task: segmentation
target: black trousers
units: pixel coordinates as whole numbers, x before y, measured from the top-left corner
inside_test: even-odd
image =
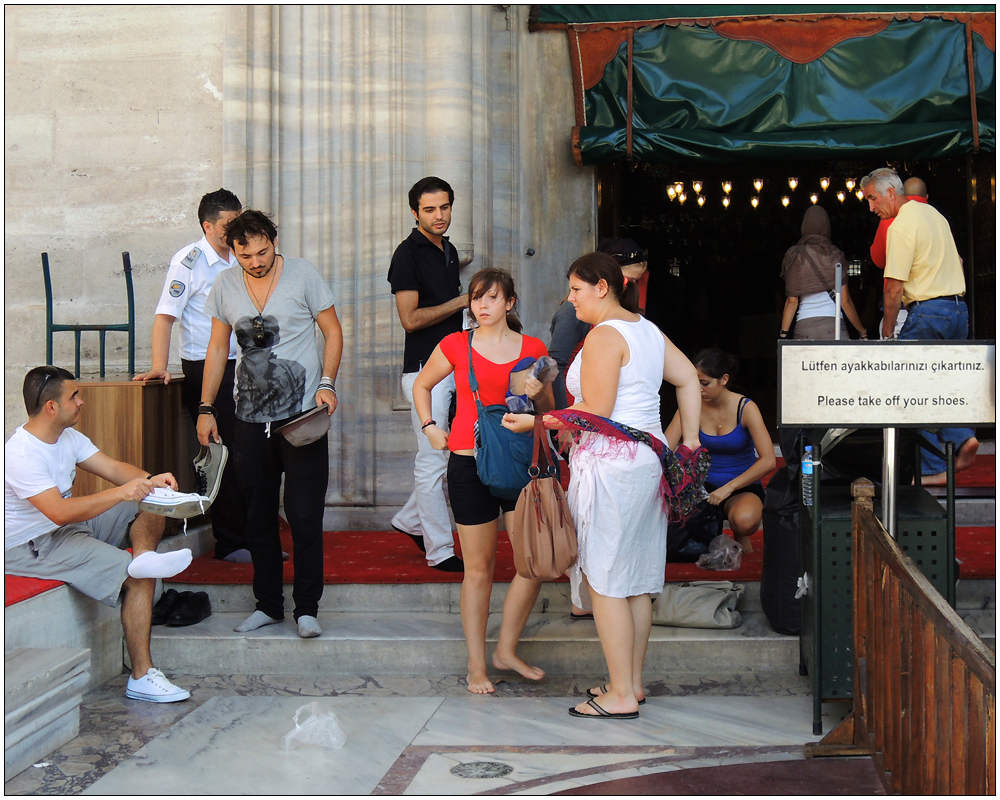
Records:
[[[293,591],[294,617],[316,616],[323,589],[323,547],[322,526],[329,472],[327,435],[310,445],[294,448],[276,429],[286,421],[272,422],[270,437],[265,423],[248,423],[237,420],[234,448],[237,472],[247,505],[246,535],[254,567],[253,587],[257,609],[276,619],[284,618],[284,603],[282,589],[283,562],[279,533],[279,507],[282,473],[285,478],[284,509],[292,534],[294,578]]]
[[[221,559],[238,550],[247,548],[245,533],[246,521],[246,505],[236,474],[235,465],[227,464],[216,499],[210,510],[213,533],[216,539],[215,558]],[[235,375],[235,360],[228,360],[215,402],[219,432],[224,444],[231,448],[235,439],[235,404],[233,394]],[[200,402],[205,361],[192,361],[182,360],[182,368],[185,378],[182,387],[183,402],[196,427]]]

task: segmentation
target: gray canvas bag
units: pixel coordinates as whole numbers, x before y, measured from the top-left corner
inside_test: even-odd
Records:
[[[677,627],[727,629],[739,627],[742,623],[741,614],[735,608],[744,591],[744,585],[726,581],[694,581],[683,583],[666,583],[653,605],[653,624]]]

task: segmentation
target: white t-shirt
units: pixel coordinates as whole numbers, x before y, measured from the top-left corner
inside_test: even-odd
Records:
[[[58,526],[27,500],[55,486],[65,499],[71,496],[76,474],[76,465],[86,460],[99,451],[89,438],[72,428],[65,429],[55,444],[46,444],[20,426],[5,444],[5,464],[4,487],[5,511],[4,550],[9,549],[54,531]]]
[[[200,241],[183,248],[172,257],[164,285],[155,313],[168,315],[180,319],[180,357],[185,360],[205,360],[211,332],[211,317],[205,310],[205,304],[209,293],[219,273],[239,263],[231,252],[229,261],[221,258],[203,236]],[[236,358],[236,343],[234,335],[230,341],[229,359]]]
[[[834,317],[836,314],[836,305],[834,300],[832,300],[828,292],[819,292],[817,293],[801,296],[796,318],[801,320],[809,318],[828,317]]]

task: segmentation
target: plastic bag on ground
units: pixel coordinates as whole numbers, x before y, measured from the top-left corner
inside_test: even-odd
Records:
[[[321,709],[317,700],[298,708],[293,718],[295,725],[281,740],[281,751],[287,754],[304,743],[339,750],[345,745],[346,737],[333,711]]]
[[[699,568],[708,570],[731,571],[740,569],[742,558],[742,546],[729,536],[722,534],[713,539],[709,545],[709,552],[700,556],[695,565]]]

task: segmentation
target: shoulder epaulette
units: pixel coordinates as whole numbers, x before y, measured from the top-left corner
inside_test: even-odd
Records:
[[[181,265],[189,269],[193,269],[194,264],[200,256],[201,252],[199,248],[193,247],[191,251],[180,261]]]

